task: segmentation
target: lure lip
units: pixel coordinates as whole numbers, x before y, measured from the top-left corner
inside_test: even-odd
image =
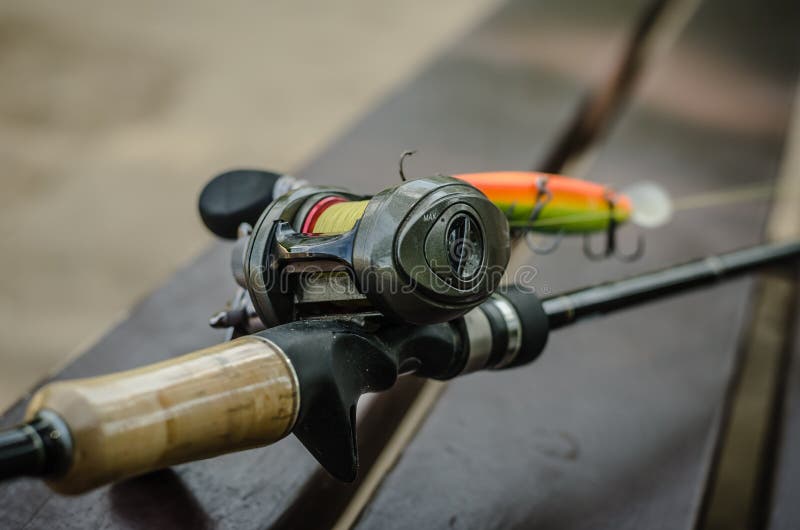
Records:
[[[674,212],[674,207],[672,199],[663,187],[652,181],[640,181],[624,188],[623,192],[632,204],[632,210],[631,221],[638,226],[644,228],[656,228],[664,225],[670,221]]]

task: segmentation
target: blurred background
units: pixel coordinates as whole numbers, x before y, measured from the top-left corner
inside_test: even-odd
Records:
[[[123,317],[131,306],[211,241],[196,212],[196,197],[206,180],[221,170],[243,165],[292,171],[388,91],[418,70],[430,57],[489,12],[497,0],[406,0],[272,1],[268,2],[188,0],[157,2],[4,0],[0,5],[0,179],[0,408],[5,408],[47,374],[53,372]]]

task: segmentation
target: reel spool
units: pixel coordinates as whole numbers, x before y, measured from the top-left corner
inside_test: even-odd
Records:
[[[408,323],[423,324],[448,321],[462,315],[488,298],[498,286],[509,258],[510,248],[508,224],[502,212],[474,187],[451,177],[436,176],[409,181],[371,197],[353,194],[340,189],[309,186],[296,188],[275,200],[264,211],[253,227],[249,238],[241,238],[234,249],[232,265],[236,282],[248,292],[257,315],[267,327],[320,315],[379,313]]]

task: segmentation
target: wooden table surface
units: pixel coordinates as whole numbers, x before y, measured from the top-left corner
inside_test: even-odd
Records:
[[[800,519],[800,506],[797,502],[797,493],[800,486],[800,302],[795,309],[795,330],[788,369],[787,384],[785,390],[785,402],[783,408],[783,424],[779,434],[778,454],[773,455],[775,464],[775,478],[772,503],[770,511],[769,526],[770,530],[790,530],[796,528]]]
[[[721,420],[719,415],[749,307],[751,280],[740,281],[555,332],[544,358],[523,370],[472,375],[451,383],[362,512],[358,528],[691,528],[701,510]],[[644,1],[512,0],[363,117],[312,162],[294,173],[319,183],[333,183],[373,192],[397,182],[396,161],[405,148],[420,149],[405,170],[412,175],[545,166],[572,147],[564,142],[581,122],[593,97],[615,84],[637,25],[646,25],[654,4]],[[658,181],[678,198],[735,186],[771,182],[779,166],[797,70],[797,48],[798,6],[787,0],[705,0],[690,17],[672,45],[647,65],[618,116],[586,162],[586,177],[619,186],[643,180]],[[270,447],[180,466],[72,498],[56,496],[36,480],[0,484],[0,526],[12,528],[243,528],[328,526],[352,501],[360,485],[346,486],[327,480],[297,440],[290,438]],[[55,377],[66,378],[106,373],[165,359],[221,340],[221,335],[206,326],[207,317],[234,291],[227,264],[230,248],[221,242],[194,261],[136,308],[128,318]],[[536,266],[535,286],[544,294],[760,241],[770,204],[764,202],[681,210],[671,224],[648,234],[646,256],[635,264],[589,262],[580,254],[578,241],[567,241],[555,255],[532,258],[525,247],[515,249],[514,263]],[[414,400],[409,388],[382,396],[360,420],[360,431],[378,433],[388,403]],[[380,454],[387,438],[376,434],[359,440],[362,452]],[[1,418],[4,425],[18,421],[26,404],[24,398]]]
[[[512,373],[481,373],[451,382],[449,389],[363,515],[360,528],[400,528],[416,526],[484,528],[692,528],[699,514],[719,427],[719,413],[734,364],[750,298],[751,280],[746,279],[556,331],[540,361]],[[794,92],[797,55],[780,53],[796,34],[798,11],[784,2],[704,1],[672,49],[651,66],[629,105],[598,152],[587,177],[620,186],[643,180],[660,181],[675,198],[773,180],[782,156],[783,137]],[[634,264],[587,264],[574,241],[555,254],[534,261],[538,269],[536,286],[553,292],[759,242],[769,206],[763,202],[681,211],[668,226],[648,233],[646,257]]]

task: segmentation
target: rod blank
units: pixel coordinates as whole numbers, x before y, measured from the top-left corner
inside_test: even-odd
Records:
[[[782,243],[764,244],[702,259],[617,281],[572,291],[543,300],[543,307],[548,317],[551,329],[562,327],[588,316],[606,313],[686,291],[690,289],[714,283],[722,279],[744,274],[755,269],[800,258],[800,240]]]

